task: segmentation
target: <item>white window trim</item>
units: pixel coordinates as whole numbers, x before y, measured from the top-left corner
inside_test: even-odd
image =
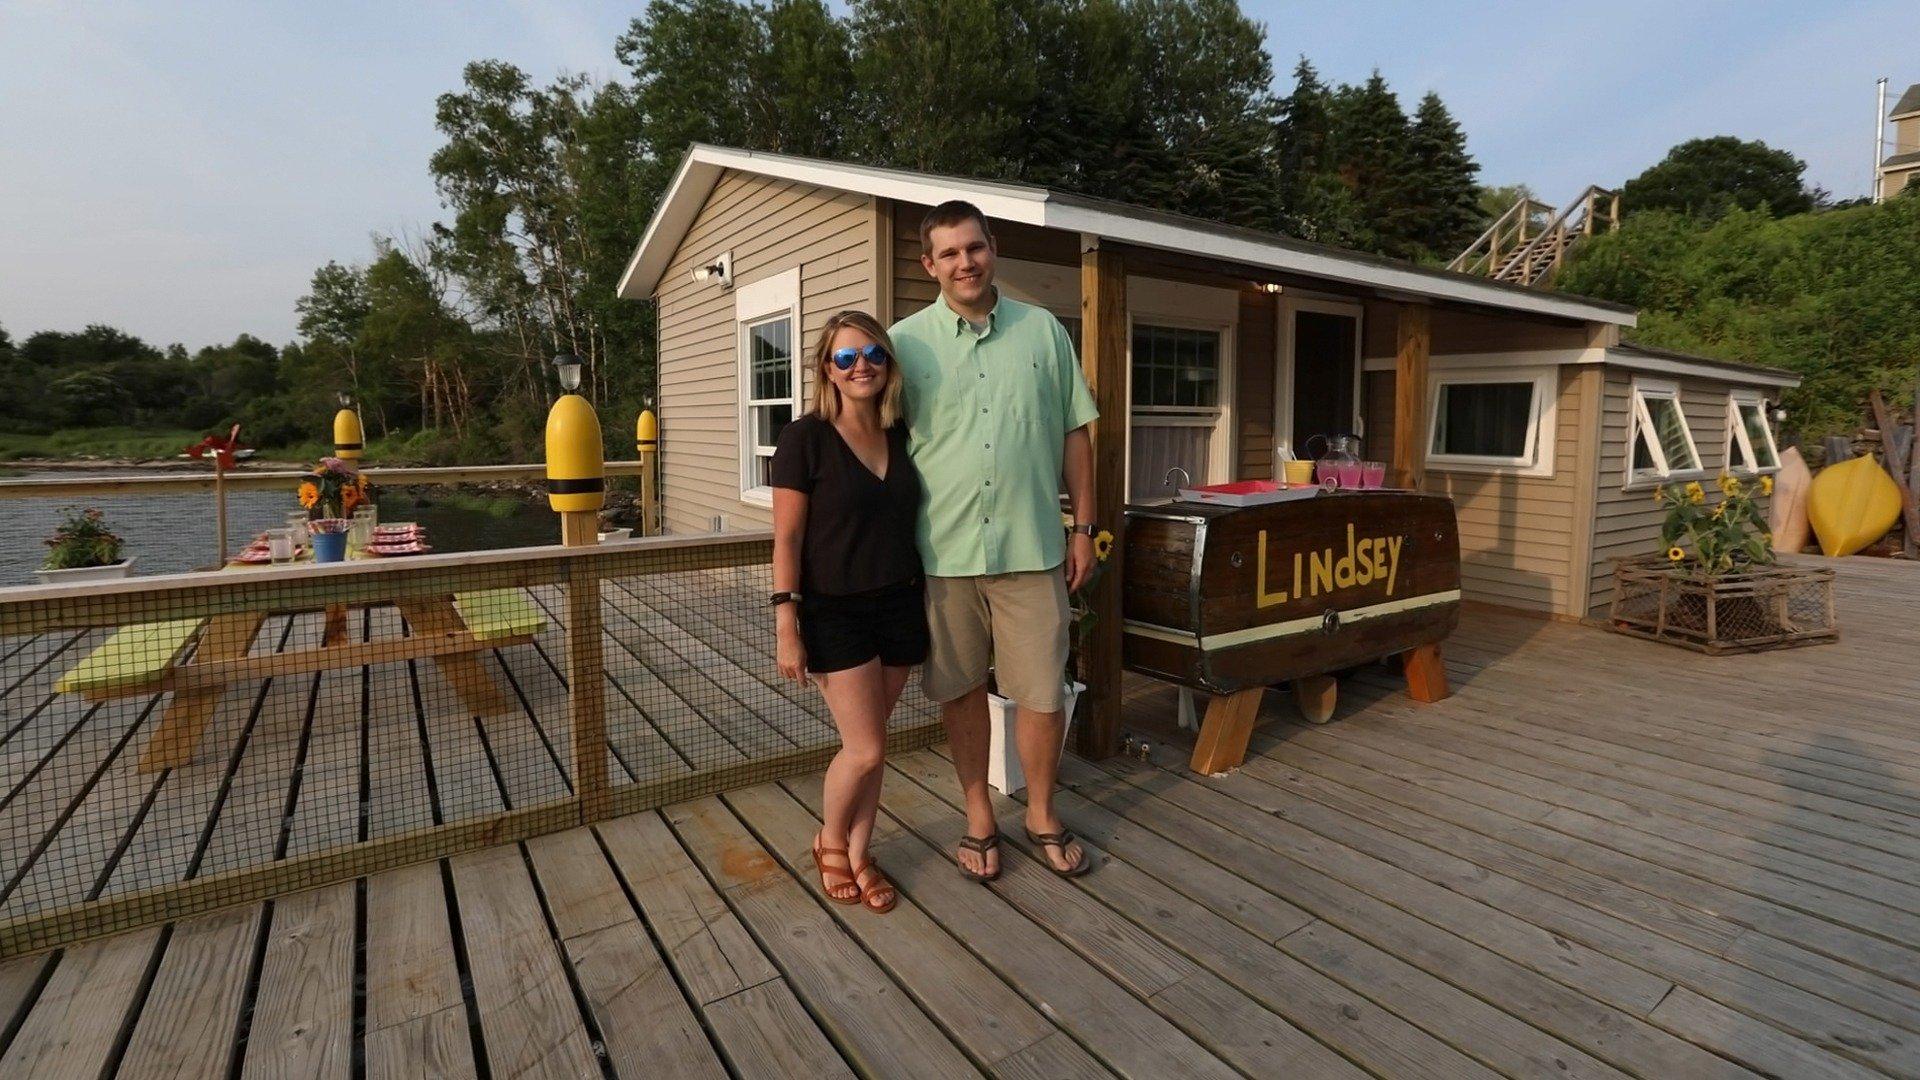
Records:
[[[1209,474],[1221,482],[1233,476],[1236,430],[1234,391],[1237,381],[1236,354],[1237,318],[1222,321],[1220,312],[1198,316],[1174,314],[1161,305],[1149,302],[1143,310],[1129,304],[1125,387],[1130,431],[1143,413],[1161,426],[1189,426],[1210,428],[1207,453]],[[1219,355],[1217,403],[1214,407],[1142,406],[1137,414],[1132,397],[1132,342],[1135,329],[1140,324],[1218,333]],[[1131,460],[1134,438],[1127,439],[1126,476],[1131,477]]]
[[[1355,322],[1352,433],[1364,438],[1364,374],[1368,366],[1363,356],[1365,337],[1365,310],[1362,303],[1288,291],[1280,294],[1275,310],[1275,337],[1274,438],[1286,441],[1295,453],[1304,455],[1307,451],[1296,441],[1293,429],[1294,376],[1294,331],[1296,316],[1303,311],[1351,317]]]
[[[1722,459],[1730,473],[1742,476],[1756,476],[1777,473],[1780,469],[1777,443],[1767,411],[1767,402],[1763,394],[1755,390],[1729,390],[1726,417],[1727,427]],[[1756,407],[1759,411],[1774,465],[1763,467],[1734,468],[1732,452],[1736,441],[1749,463],[1757,463],[1758,459],[1739,412],[1742,406]]]
[[[1690,480],[1704,478],[1708,473],[1703,464],[1691,469],[1673,470],[1666,459],[1665,451],[1654,428],[1646,401],[1647,396],[1670,398],[1678,405],[1684,435],[1695,462],[1702,462],[1686,413],[1679,383],[1672,381],[1634,377],[1629,390],[1629,420],[1623,449],[1624,489],[1645,488],[1678,480]],[[1633,467],[1633,447],[1636,436],[1643,428],[1648,434],[1647,443],[1656,465],[1655,475],[1637,475]]]
[[[1557,436],[1558,367],[1531,368],[1461,369],[1430,373],[1426,425],[1428,436],[1427,464],[1438,471],[1480,473],[1550,478],[1554,473]],[[1446,385],[1529,382],[1534,386],[1523,454],[1512,457],[1439,453],[1432,450],[1432,439],[1438,435],[1438,408],[1442,387]]]
[[[757,484],[755,465],[757,456],[752,430],[751,363],[748,327],[784,316],[791,321],[792,374],[790,381],[794,419],[800,416],[803,388],[800,300],[800,269],[796,268],[735,287],[735,321],[738,387],[737,401],[738,475],[741,502],[768,508],[773,503],[771,486]]]

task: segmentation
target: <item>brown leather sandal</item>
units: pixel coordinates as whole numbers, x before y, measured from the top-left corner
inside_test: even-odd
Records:
[[[811,849],[816,868],[820,876],[823,893],[830,901],[845,905],[854,905],[862,902],[864,891],[859,885],[856,872],[852,871],[849,859],[849,870],[825,867],[821,856],[827,854],[848,855],[845,849],[825,848],[821,846],[821,835],[817,833]],[[850,896],[835,895],[835,890],[848,885],[853,886],[856,891]],[[828,880],[830,875],[840,880]]]
[[[1052,846],[1059,848],[1064,856],[1068,844],[1072,843],[1077,839],[1071,831],[1063,827],[1060,832],[1039,834],[1029,828],[1025,830],[1029,842],[1040,847]],[[1074,866],[1064,870],[1055,866],[1052,859],[1042,852],[1041,861],[1044,866],[1059,876],[1068,878],[1080,876],[1090,870],[1092,865],[1089,853],[1083,844],[1080,858]]]
[[[984,865],[986,854],[999,846],[1000,834],[996,831],[985,837],[963,836],[959,842],[959,847],[976,852]],[[997,879],[1000,872],[999,867],[990,873],[982,873],[971,870],[962,862],[956,861],[956,865],[963,876],[983,884]]]
[[[887,913],[896,906],[898,898],[898,890],[870,859],[855,872],[855,880],[861,890],[859,898],[861,904],[869,910],[877,914]],[[869,874],[873,875],[870,883],[863,881]],[[884,899],[876,901],[875,896],[884,894]]]

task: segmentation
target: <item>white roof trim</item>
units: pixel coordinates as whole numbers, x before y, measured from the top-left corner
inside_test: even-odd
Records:
[[[1445,275],[1381,263],[1368,256],[1347,257],[1335,250],[1301,250],[1297,246],[1129,214],[1058,198],[1044,187],[962,179],[695,144],[690,148],[624,273],[617,293],[625,299],[646,299],[655,293],[666,268],[722,170],[729,169],[923,205],[961,197],[973,202],[992,218],[1108,238],[1145,247],[1212,256],[1266,268],[1439,299],[1631,327],[1638,321],[1635,314],[1570,296],[1508,288],[1462,275]]]
[[[1647,355],[1630,349],[1605,349],[1597,348],[1526,350],[1498,353],[1462,354],[1433,354],[1429,360],[1431,370],[1488,369],[1545,365],[1568,366],[1603,364],[1634,371],[1705,378],[1738,386],[1788,388],[1799,386],[1800,376],[1780,372]],[[1365,360],[1364,369],[1369,372],[1391,372],[1398,368],[1394,357],[1370,357]]]

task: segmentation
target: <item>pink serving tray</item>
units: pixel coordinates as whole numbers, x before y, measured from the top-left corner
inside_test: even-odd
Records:
[[[1195,502],[1238,507],[1252,506],[1315,497],[1324,490],[1316,484],[1290,486],[1262,480],[1253,480],[1224,484],[1207,485],[1179,489],[1179,496],[1184,500]]]

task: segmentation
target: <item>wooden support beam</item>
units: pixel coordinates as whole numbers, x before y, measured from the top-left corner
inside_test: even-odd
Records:
[[[1402,659],[1409,696],[1418,702],[1431,703],[1450,697],[1450,689],[1439,644],[1432,644],[1415,648],[1403,654]]]
[[[1100,247],[1096,237],[1083,240],[1081,285],[1082,299],[1082,365],[1101,418],[1092,425],[1097,521],[1118,539],[1122,536],[1125,503],[1128,418],[1126,399],[1129,342],[1125,261],[1118,250]],[[1107,569],[1095,587],[1091,602],[1098,615],[1081,655],[1082,674],[1089,691],[1081,700],[1077,747],[1081,755],[1097,759],[1117,754],[1120,742],[1123,544],[1115,542]]]
[[[1395,399],[1395,420],[1392,469],[1394,486],[1418,490],[1423,486],[1427,443],[1430,435],[1426,428],[1426,411],[1431,333],[1430,307],[1418,304],[1407,304],[1399,307],[1397,331]]]
[[[1216,696],[1210,701],[1190,762],[1191,770],[1204,776],[1216,775],[1238,767],[1244,760],[1251,733],[1266,687],[1252,687],[1224,696]]]

